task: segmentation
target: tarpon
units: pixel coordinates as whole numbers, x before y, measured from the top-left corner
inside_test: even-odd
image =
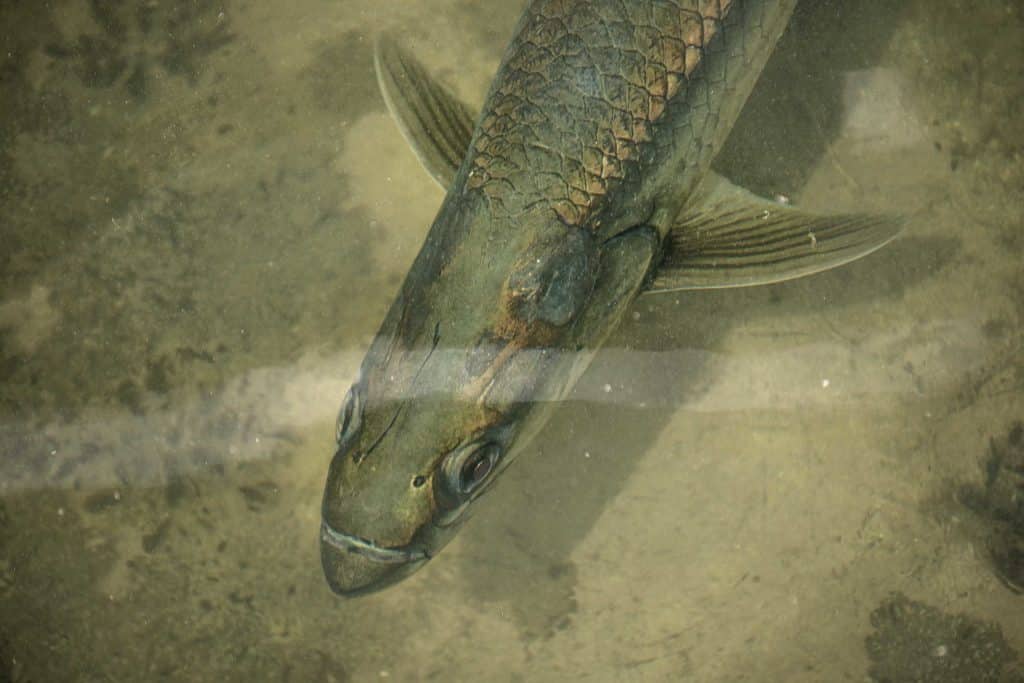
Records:
[[[521,18],[479,115],[474,115],[390,37],[378,39],[375,50],[377,77],[389,109],[431,175],[448,190],[443,204],[342,405],[322,504],[321,555],[327,582],[339,594],[354,595],[379,589],[407,576],[437,554],[467,519],[468,511],[520,452],[571,387],[638,294],[755,285],[782,281],[835,267],[876,250],[898,234],[898,220],[870,215],[818,215],[752,195],[709,170],[789,18],[797,0],[533,0]]]

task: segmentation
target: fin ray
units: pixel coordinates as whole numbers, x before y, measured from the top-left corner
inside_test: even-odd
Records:
[[[819,215],[758,197],[712,172],[676,221],[666,241],[665,255],[647,291],[656,292],[753,286],[784,281],[824,271],[863,257],[882,247],[898,234],[901,223],[898,218],[865,214]]]
[[[403,49],[387,34],[381,34],[375,41],[374,60],[378,84],[388,109],[406,139],[429,174],[445,189],[450,185],[469,147],[476,116],[446,88],[434,79],[417,59]]]

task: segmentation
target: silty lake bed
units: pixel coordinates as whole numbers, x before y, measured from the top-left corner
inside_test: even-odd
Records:
[[[338,406],[443,197],[400,136],[376,90],[372,36],[389,29],[466,102],[479,105],[524,4],[467,1],[101,4],[69,0],[41,7],[18,2],[1,7],[0,268],[0,680],[371,680],[1024,681],[1024,513],[1024,346],[1024,116],[1024,9],[1016,2],[802,2],[715,167],[761,195],[824,211],[867,210],[906,216],[902,237],[875,255],[832,272],[765,288],[643,296],[546,428],[444,553],[400,586],[356,601],[336,598],[323,580],[317,547],[321,496]]]

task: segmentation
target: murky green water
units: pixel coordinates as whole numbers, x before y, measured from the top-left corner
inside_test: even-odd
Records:
[[[0,680],[274,680],[1024,681],[1024,528],[1024,392],[1024,198],[1024,13],[1018,1],[803,2],[718,162],[719,170],[752,189],[821,210],[859,209],[903,214],[906,234],[877,255],[824,275],[759,289],[642,298],[565,405],[452,545],[414,577],[389,591],[352,602],[333,597],[322,578],[317,547],[320,499],[337,407],[442,198],[388,118],[374,82],[370,38],[389,27],[468,102],[480,103],[523,2],[412,1],[111,3],[70,1],[0,5]]]

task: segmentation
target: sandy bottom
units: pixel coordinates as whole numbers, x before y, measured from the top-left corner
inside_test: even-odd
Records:
[[[0,681],[83,680],[365,680],[1024,681],[1024,638],[1024,443],[1024,278],[1024,135],[1021,4],[922,0],[803,3],[716,166],[743,185],[814,209],[894,212],[907,217],[906,233],[882,252],[831,273],[760,289],[642,297],[570,398],[457,539],[424,570],[391,591],[351,602],[332,596],[321,575],[317,544],[320,499],[338,405],[442,198],[390,122],[374,84],[370,42],[376,30],[391,29],[468,102],[479,104],[523,3],[477,3],[464,0],[134,3],[121,6],[68,0],[48,4],[8,3],[1,8],[0,237]]]

